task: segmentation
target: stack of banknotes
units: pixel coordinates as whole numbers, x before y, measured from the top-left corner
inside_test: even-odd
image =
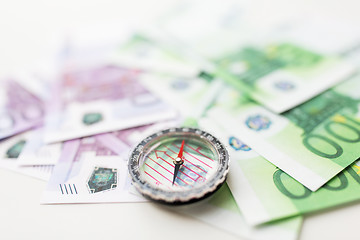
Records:
[[[41,199],[41,204],[140,202],[148,201],[133,189],[127,170],[127,161],[132,148],[143,138],[160,129],[183,125],[201,128],[215,135],[227,146],[231,161],[230,172],[226,183],[210,200],[182,210],[185,214],[239,236],[251,239],[297,239],[304,214],[360,200],[360,75],[356,72],[359,66],[357,45],[360,41],[359,32],[343,41],[328,39],[326,47],[321,44],[327,26],[310,22],[301,22],[289,28],[280,28],[260,33],[248,29],[252,26],[236,14],[242,4],[236,1],[227,6],[206,3],[207,11],[201,11],[203,6],[194,4],[186,5],[162,16],[152,29],[137,29],[123,37],[119,43],[105,48],[94,46],[79,50],[76,43],[69,44],[58,59],[58,70],[54,78],[46,80],[32,77],[31,82],[22,76],[12,76],[1,81],[0,134],[0,167],[49,181]],[[89,191],[87,183],[100,165],[117,170],[117,186],[109,192]],[[207,29],[192,23],[193,15],[212,26]],[[344,29],[339,25],[334,31],[343,34]]]

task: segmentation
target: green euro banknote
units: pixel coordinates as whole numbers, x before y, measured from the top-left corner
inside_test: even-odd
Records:
[[[302,222],[302,217],[299,216],[263,225],[258,227],[256,226],[251,226],[246,222],[235,201],[226,183],[210,198],[210,199],[186,206],[178,208],[177,211],[220,229],[224,230],[237,236],[253,240],[296,240],[298,237]]]
[[[134,34],[119,46],[109,57],[109,61],[119,65],[133,68],[135,67],[149,72],[158,73],[164,73],[173,75],[190,76],[196,76],[200,71],[198,66],[193,62],[189,62],[189,58],[186,56],[184,51],[181,51],[170,44],[170,41],[163,40],[156,31],[148,28],[144,33],[140,33]]]
[[[277,115],[250,101],[234,90],[224,91],[218,99],[217,104],[208,111],[208,115],[227,130],[236,134],[238,138],[268,160],[308,188],[315,191],[353,162],[360,156],[360,113],[359,109],[360,103],[360,76],[356,76],[343,83],[321,94],[307,102],[281,115]]]
[[[350,76],[355,70],[353,65],[336,57],[321,55],[292,44],[286,43],[268,45],[265,47],[243,47],[224,56],[215,61],[218,68],[217,74],[229,83],[239,89],[248,93],[250,97],[274,112],[279,113],[286,111],[308,100],[331,87]]]
[[[229,175],[227,182],[238,205],[245,218],[250,225],[256,225],[296,215],[307,213],[332,207],[357,200],[360,200],[360,161],[357,161],[343,171],[317,191],[312,192],[258,154],[245,144],[240,141],[233,133],[226,131],[214,122],[208,119],[204,119],[200,125],[213,130],[217,137],[223,140],[227,146],[231,157],[232,163]]]

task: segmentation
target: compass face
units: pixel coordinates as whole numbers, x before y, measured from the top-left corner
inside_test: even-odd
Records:
[[[135,187],[144,195],[152,199],[168,203],[184,203],[198,200],[215,191],[225,180],[226,175],[228,171],[228,155],[226,150],[220,142],[213,136],[199,129],[187,128],[174,128],[161,131],[146,138],[136,147],[131,156],[129,163],[129,168]],[[183,162],[180,167],[174,178],[175,160],[181,151],[182,158]]]

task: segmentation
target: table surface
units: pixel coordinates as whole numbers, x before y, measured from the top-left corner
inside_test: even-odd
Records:
[[[0,224],[0,239],[35,239],[39,240],[46,239],[133,239],[184,240],[184,234],[174,234],[175,226],[180,226],[191,234],[191,239],[203,239],[205,235],[208,240],[229,239],[243,239],[186,216],[157,207],[154,203],[132,203],[88,204],[48,205],[40,205],[39,201],[42,193],[46,186],[45,182],[5,170],[0,169],[0,186],[1,192],[0,211],[1,215]],[[306,216],[300,235],[299,240],[338,239],[359,239],[358,228],[358,218],[360,214],[360,202],[327,211],[320,212]]]
[[[193,219],[157,207],[150,203],[92,204],[50,205],[40,205],[39,201],[42,193],[46,186],[45,182],[5,170],[0,169],[0,187],[1,191],[0,204],[0,239],[98,239],[140,239],[175,240],[184,238],[182,234],[174,234],[175,226],[180,226],[191,233],[192,238],[201,238],[205,235],[207,239],[238,239],[240,238]],[[177,1],[173,0],[143,1],[138,0],[130,1],[99,0],[89,1],[70,1],[66,0],[46,1],[37,0],[31,1],[16,0],[12,1],[0,1],[0,26],[1,36],[0,53],[1,74],[16,70],[19,67],[25,66],[43,52],[43,45],[50,37],[67,28],[104,22],[116,23],[125,20],[139,22],[149,21],[160,11],[170,7]],[[360,216],[360,203],[355,203],[330,210],[319,212],[306,216],[299,238],[300,240],[325,239],[359,239],[358,226],[358,216]],[[319,12],[326,15],[334,15],[360,24],[359,5],[356,0],[330,1],[321,0],[316,2],[307,0],[299,1],[271,0],[273,1],[253,0],[259,7],[259,14],[265,19],[271,15],[289,15],[295,13],[315,14]]]

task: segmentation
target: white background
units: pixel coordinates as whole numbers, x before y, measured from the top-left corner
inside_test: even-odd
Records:
[[[159,239],[218,239],[240,239],[232,235],[192,219],[168,212],[151,203],[131,204],[98,204],[45,206],[39,204],[39,199],[47,183],[4,170],[0,170],[0,239]],[[56,45],[60,40],[61,33],[67,30],[106,23],[114,25],[126,22],[134,24],[148,24],[158,14],[172,6],[177,1],[171,0],[124,1],[106,0],[71,0],[58,0],[50,1],[34,0],[30,1],[14,0],[10,1],[0,1],[0,73],[2,74],[24,68],[37,59],[47,57],[52,46]],[[254,21],[275,21],[279,18],[293,15],[320,14],[342,18],[360,26],[360,6],[357,0],[331,1],[327,0],[315,1],[255,0],[251,2],[259,9],[254,16]],[[305,220],[299,239],[304,240],[317,239],[360,239],[359,228],[360,203],[355,203],[347,206],[306,216]]]

